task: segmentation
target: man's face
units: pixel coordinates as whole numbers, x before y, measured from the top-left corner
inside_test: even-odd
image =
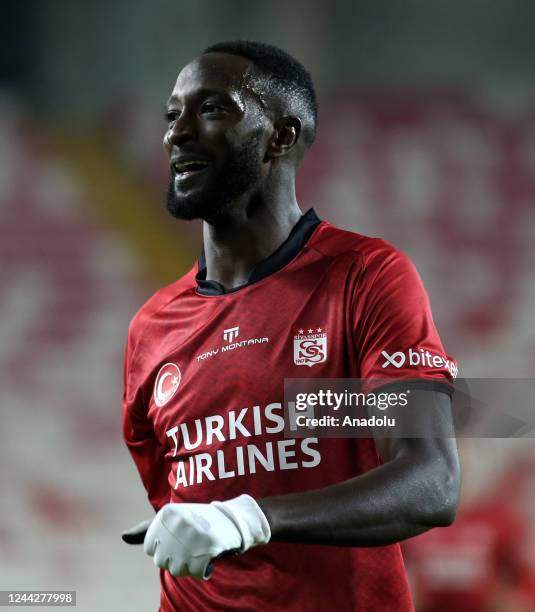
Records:
[[[235,201],[242,195],[253,192],[260,185],[267,143],[269,122],[258,100],[250,90],[252,63],[241,57],[219,53],[212,53],[201,56],[186,66],[180,73],[168,103],[166,116],[169,123],[164,139],[164,145],[170,158],[171,172],[166,202],[167,209],[173,216],[183,219],[201,218],[211,223],[224,219]]]

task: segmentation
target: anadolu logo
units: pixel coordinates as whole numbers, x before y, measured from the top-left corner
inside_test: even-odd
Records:
[[[164,406],[175,394],[179,386],[181,379],[181,373],[179,367],[173,363],[165,363],[160,369],[156,378],[153,395],[155,404],[159,407]]]

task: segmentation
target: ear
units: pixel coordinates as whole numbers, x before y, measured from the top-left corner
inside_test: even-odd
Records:
[[[270,139],[266,153],[266,158],[275,158],[284,156],[295,146],[298,141],[301,131],[301,122],[299,118],[294,116],[286,116],[280,118],[274,122],[273,133]]]

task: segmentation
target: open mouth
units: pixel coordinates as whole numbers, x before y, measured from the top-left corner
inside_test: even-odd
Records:
[[[184,178],[192,175],[206,169],[210,163],[202,160],[192,160],[190,161],[181,161],[173,163],[172,166],[177,176],[177,177]]]

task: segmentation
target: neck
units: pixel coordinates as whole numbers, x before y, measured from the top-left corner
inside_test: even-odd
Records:
[[[289,181],[268,191],[269,197],[264,194],[248,195],[244,201],[234,203],[232,207],[233,212],[222,224],[211,225],[204,221],[203,229],[204,250],[207,270],[206,279],[219,282],[227,289],[246,283],[252,270],[256,264],[271,255],[286,239],[302,214],[296,200],[294,182]]]

